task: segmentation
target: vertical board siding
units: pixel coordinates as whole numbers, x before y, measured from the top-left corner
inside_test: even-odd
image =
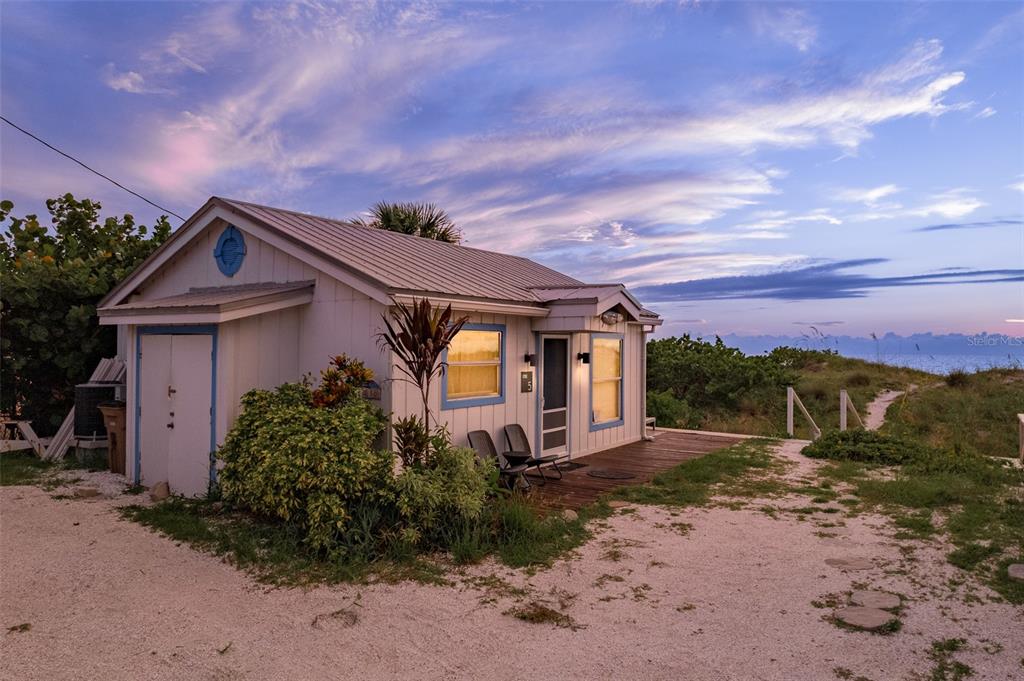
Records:
[[[485,430],[489,432],[499,450],[504,448],[503,427],[508,424],[519,423],[531,436],[535,427],[537,397],[539,386],[535,383],[533,393],[520,393],[520,372],[534,370],[525,362],[524,355],[528,352],[534,352],[534,338],[530,318],[495,314],[478,313],[469,315],[471,323],[504,324],[506,329],[504,375],[505,398],[502,404],[441,409],[441,379],[435,380],[430,393],[430,407],[433,418],[447,424],[455,443],[461,446],[468,446],[467,434],[474,430]],[[395,418],[422,413],[422,402],[416,387],[405,382],[395,381],[392,386],[392,408]],[[400,376],[399,370],[394,368],[395,376]]]

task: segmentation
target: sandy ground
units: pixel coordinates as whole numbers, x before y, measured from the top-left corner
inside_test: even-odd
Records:
[[[933,639],[966,637],[969,648],[956,658],[973,666],[977,679],[1020,679],[1024,654],[1024,609],[989,601],[993,594],[959,575],[943,558],[946,547],[931,543],[894,541],[884,518],[819,512],[806,519],[781,511],[774,518],[756,507],[693,509],[678,512],[652,507],[628,507],[597,526],[595,538],[570,558],[532,576],[488,563],[452,575],[453,586],[389,585],[269,589],[228,565],[117,517],[115,505],[137,502],[139,497],[60,499],[35,487],[0,487],[0,624],[5,628],[28,622],[31,630],[0,633],[0,678],[5,679],[523,679],[728,679],[829,680],[838,667],[877,681],[911,678],[932,668],[926,654]],[[826,620],[833,610],[811,605],[848,592],[857,585],[898,592],[906,601],[900,632],[889,636],[843,630]],[[526,623],[505,614],[509,607],[540,600],[571,617],[573,628]],[[800,443],[786,443],[778,455],[794,463],[787,475],[795,480],[812,473],[817,464],[796,455]],[[871,569],[847,573],[825,564],[826,558],[869,558]],[[97,484],[105,494],[116,494],[118,480],[108,476]],[[762,502],[777,507],[807,504],[807,498]],[[525,589],[526,595],[512,594],[505,584]]]
[[[902,390],[885,390],[878,394],[866,407],[863,422],[865,429],[870,430],[878,430],[884,424],[886,412],[890,405],[907,392],[912,392],[918,388],[915,384],[910,384],[906,391]]]

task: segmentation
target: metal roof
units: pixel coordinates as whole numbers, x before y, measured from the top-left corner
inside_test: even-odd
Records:
[[[194,288],[185,293],[151,300],[138,300],[99,310],[99,314],[121,314],[127,311],[141,312],[148,311],[160,312],[179,310],[200,311],[226,311],[277,300],[288,295],[312,290],[315,285],[314,281],[280,283],[264,283],[217,287]]]
[[[545,303],[545,296],[534,290],[540,287],[560,287],[571,288],[584,285],[580,281],[525,258],[357,225],[349,222],[321,217],[229,199],[217,198],[222,204],[250,219],[285,235],[294,241],[377,283],[391,293],[425,293],[535,304]]]

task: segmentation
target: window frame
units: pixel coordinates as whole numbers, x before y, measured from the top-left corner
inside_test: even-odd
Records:
[[[507,357],[506,350],[507,331],[505,324],[471,323],[465,323],[460,330],[479,331],[495,331],[500,333],[499,391],[497,395],[448,399],[448,390],[449,367],[448,358],[448,348],[443,352],[442,360],[444,367],[441,384],[441,409],[445,410],[502,404],[505,402]]]
[[[618,333],[590,333],[590,370],[589,385],[590,407],[589,432],[624,426],[625,399],[625,363],[626,347],[624,334]],[[620,341],[620,366],[619,389],[619,401],[620,413],[618,419],[600,422],[594,422],[594,401],[595,363],[594,342],[595,338],[611,338]]]

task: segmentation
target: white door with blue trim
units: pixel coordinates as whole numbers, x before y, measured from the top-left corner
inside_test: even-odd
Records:
[[[207,492],[210,476],[210,456],[212,425],[212,336],[203,334],[178,335],[160,334],[146,334],[141,337],[140,380],[140,469],[142,482],[150,486],[166,480],[172,493],[188,496],[200,496]]]

